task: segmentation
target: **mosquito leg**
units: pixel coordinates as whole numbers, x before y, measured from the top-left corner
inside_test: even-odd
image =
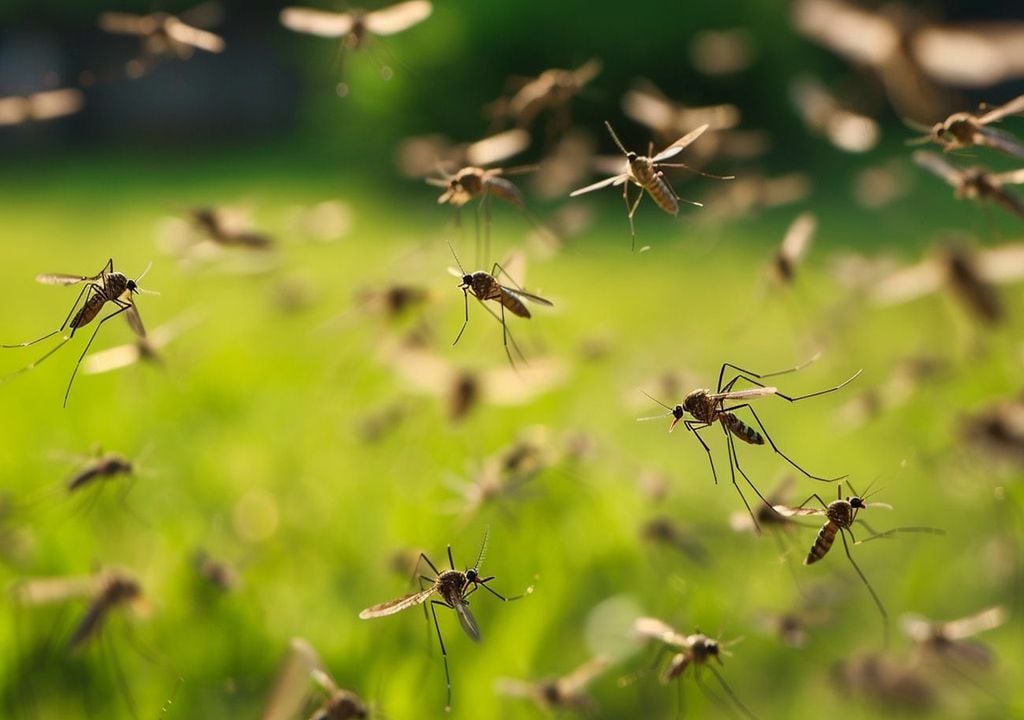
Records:
[[[455,570],[455,566],[452,552],[450,544],[447,547],[447,555],[449,560],[450,568],[451,570]]]
[[[138,720],[139,716],[128,682],[119,658],[113,647],[110,644],[110,639],[105,632],[100,639],[100,643],[110,663],[114,670],[115,677],[132,718]]]
[[[699,431],[711,426],[709,423],[701,423],[698,421],[684,421],[685,427],[696,437],[707,454],[708,459],[712,470],[714,482],[717,485],[718,484],[717,475],[710,448],[704,439],[699,435]]]
[[[760,535],[762,531],[755,515],[749,505],[739,485],[736,480],[736,471],[738,467],[738,462],[736,457],[734,445],[727,429],[723,427],[723,431],[726,436],[731,478],[732,483],[740,496],[752,520],[756,534]],[[753,485],[748,479],[748,484]],[[741,474],[744,472],[740,470]]]
[[[889,635],[888,620],[888,614],[881,600],[866,577],[853,558],[849,550],[849,545],[846,539],[846,534],[847,530],[840,528],[840,533],[846,555],[851,564],[869,592],[882,617],[883,623],[883,632],[884,646],[888,646]]]
[[[428,556],[421,552],[418,557],[413,569],[409,584],[411,585],[419,573],[419,567],[421,562],[426,562],[428,566],[432,569],[436,576],[440,574],[437,569],[431,561]],[[434,579],[430,579],[432,583]]]
[[[722,676],[720,672],[714,666],[708,665],[708,668],[716,677],[723,689],[736,706],[740,709],[745,716],[753,720],[757,720],[757,716],[744,705]]]
[[[728,713],[730,717],[736,717],[735,712],[731,705],[709,687],[704,681],[699,666],[695,670],[694,675],[695,681],[702,692],[716,704],[723,708]]]
[[[527,292],[503,267],[500,263],[495,262],[492,267],[492,274],[495,278],[499,276],[495,273],[499,273],[512,283],[512,285],[521,292]]]
[[[742,468],[738,460],[738,455],[735,448],[735,441],[731,434],[727,432],[727,439],[730,446],[733,460],[736,468],[747,483],[754,491],[767,508],[779,519],[783,519],[781,515],[777,513],[772,505],[752,482]]]
[[[36,367],[62,347],[71,339],[70,336],[65,336],[57,345],[42,356],[28,365],[22,368],[0,378],[0,383],[5,382],[15,377]]]
[[[635,229],[633,221],[633,216],[630,207],[629,189],[630,185],[628,180],[623,183],[623,197],[627,212],[627,218],[629,223],[631,235],[631,252],[635,250]]]
[[[845,479],[848,475],[844,475],[832,478],[826,478],[813,475],[804,469],[780,450],[774,442],[754,409],[748,402],[731,408],[725,408],[724,412],[734,412],[740,409],[747,409],[754,418],[766,439],[776,454],[780,455],[784,459],[791,465],[809,478],[819,481],[832,483]]]
[[[449,607],[446,603],[438,600],[430,600],[430,609],[433,619],[441,651],[445,671],[446,689],[447,690],[445,711],[450,713],[451,703],[452,688],[446,650],[443,640],[436,614],[436,606],[440,605],[444,607]]]
[[[801,370],[805,368],[817,360],[819,356],[817,354],[809,360],[794,367],[779,371],[758,374],[740,367],[732,363],[723,363],[720,369],[718,384],[719,391],[721,391],[722,381],[726,368],[731,368],[744,375],[751,376],[755,378],[762,379],[787,374]]]
[[[473,589],[474,590],[479,587],[482,587],[496,597],[504,602],[512,602],[523,598],[532,593],[532,586],[522,593],[518,595],[509,597],[504,596],[485,584],[494,579],[493,576],[480,580]]]
[[[796,507],[800,509],[804,508],[808,502],[809,502],[813,499],[817,500],[822,506],[822,507],[827,509],[827,504],[817,493],[813,493]]]
[[[124,312],[132,307],[131,303],[124,303],[118,300],[111,300],[114,304],[118,305],[119,309],[102,318],[98,323],[75,365],[66,390],[62,407],[66,407],[72,385],[82,361],[103,324],[112,318]]]
[[[82,300],[83,295],[91,290],[95,292],[99,288],[95,284],[91,283],[81,289],[75,302],[72,306],[67,316],[59,328],[39,338],[21,343],[8,345],[0,345],[0,348],[11,349],[26,347],[34,345],[55,335],[64,331]],[[33,365],[37,364],[47,357],[48,355],[37,361]],[[68,339],[73,335],[76,328],[73,328]],[[89,298],[86,298],[87,303]]]
[[[635,230],[633,217],[643,196],[643,189],[640,188],[635,201],[630,206],[627,199],[628,217],[631,229],[632,247],[635,251]],[[625,183],[625,188],[629,186],[629,182],[628,179]]]
[[[464,289],[464,322],[452,344],[453,346],[457,344],[461,338],[465,329],[468,324],[469,317],[468,312],[468,292]]]
[[[490,242],[491,220],[491,212],[490,193],[485,190],[483,197],[480,204],[483,208],[484,222],[484,254],[482,259],[482,263],[486,263],[490,258]]]
[[[483,200],[474,207],[475,244],[475,263],[477,267],[481,267],[485,261],[482,256],[481,225],[481,208]]]
[[[517,369],[515,364],[512,360],[509,350],[509,344],[513,348],[523,363],[526,363],[526,359],[514,338],[511,332],[507,328],[507,326],[503,318],[504,314],[504,306],[502,305],[501,317],[485,304],[481,303],[484,308],[503,326],[503,339],[506,339],[505,345],[506,353],[509,357],[510,363],[513,369]]]

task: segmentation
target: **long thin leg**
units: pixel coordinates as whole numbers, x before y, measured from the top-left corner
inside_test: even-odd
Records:
[[[934,534],[935,535],[946,535],[945,531],[941,529],[924,526],[917,526],[901,527],[879,532],[875,532],[871,527],[859,520],[872,535],[855,542],[854,544],[862,544],[872,540],[881,539],[887,539],[896,533],[904,532]]]
[[[482,262],[487,263],[490,259],[490,244],[491,216],[490,193],[485,190],[481,203],[484,217],[484,252]]]
[[[127,679],[117,653],[110,644],[110,640],[106,633],[102,633],[100,643],[110,663],[114,670],[114,674],[132,718],[138,720],[139,716]]]
[[[708,669],[715,675],[723,689],[733,702],[743,713],[746,717],[757,720],[757,716],[751,711],[741,702],[736,694],[726,682],[719,671],[713,665],[707,665]]]
[[[36,344],[57,334],[65,330],[75,311],[79,307],[83,294],[91,290],[95,290],[97,287],[93,282],[84,286],[79,293],[67,316],[59,328],[39,338],[21,343],[8,345],[0,345],[0,348],[11,349],[26,347]],[[71,330],[73,335],[74,329]]]
[[[796,507],[800,509],[804,508],[808,502],[809,502],[813,499],[817,500],[822,506],[823,508],[827,509],[827,503],[816,493],[812,493],[812,494]]]
[[[68,342],[72,338],[66,335],[61,341],[42,356],[28,365],[20,369],[6,375],[0,378],[0,383],[5,382],[21,374],[33,369],[55,353]]]
[[[450,543],[447,547],[447,555],[449,560],[450,568],[451,570],[455,570],[455,566],[452,553]]]
[[[509,354],[509,344],[513,348],[523,363],[526,363],[526,359],[507,326],[503,318],[504,312],[503,304],[501,317],[485,304],[481,301],[481,305],[503,326],[503,338],[507,340],[505,344],[506,353]],[[516,366],[510,357],[510,363],[515,370]]]
[[[731,368],[743,374],[762,379],[787,374],[801,370],[805,368],[817,360],[820,355],[817,354],[809,360],[794,367],[779,371],[759,374],[742,368],[732,363],[724,363],[721,367],[717,386],[720,392],[722,387],[722,382],[726,368]]]
[[[628,199],[627,191],[624,189],[624,197],[627,197],[626,201],[628,213],[627,214],[631,231],[631,251],[635,251],[635,229],[633,217],[643,196],[644,189],[640,188],[635,201],[630,206]],[[625,189],[628,189],[630,182],[627,180],[624,184]]]
[[[752,520],[756,534],[760,535],[762,531],[756,517],[736,480],[736,471],[739,467],[735,452],[735,447],[727,429],[723,425],[723,430],[726,436],[731,478],[732,483],[740,496]],[[740,468],[740,472],[746,480],[746,476]],[[748,484],[754,487],[752,483],[747,479]],[[761,494],[754,488],[758,495]]]
[[[714,482],[717,485],[718,484],[717,475],[710,448],[704,439],[699,435],[699,431],[711,426],[710,423],[703,423],[692,421],[684,421],[685,427],[696,437],[707,454],[708,459],[712,470]]]
[[[452,688],[446,650],[436,614],[436,604],[451,609],[447,603],[437,600],[430,600],[430,608],[440,646],[445,671],[446,689],[446,701],[445,712],[450,712],[451,706],[451,702]]]
[[[475,263],[477,267],[481,267],[485,261],[482,257],[481,226],[481,208],[483,201],[474,206],[475,245]]]
[[[499,273],[505,277],[515,288],[523,292],[527,292],[503,267],[500,263],[495,262],[492,267],[492,276],[496,278],[498,277],[497,273]]]
[[[728,713],[731,718],[737,716],[732,706],[716,693],[704,682],[698,665],[694,673],[695,682],[704,694]]]
[[[726,434],[731,450],[731,454],[736,468],[750,487],[751,487],[766,507],[780,519],[783,517],[774,510],[773,505],[769,502],[750,479],[742,468],[738,460],[738,454],[735,447],[735,441],[731,434],[727,430]]]
[[[111,313],[100,320],[97,325],[85,346],[74,368],[66,390],[63,402],[62,407],[66,407],[73,382],[80,366],[92,343],[103,324],[112,318],[124,312],[132,307],[131,303],[123,303],[118,300],[112,300],[113,303],[119,306],[119,309]]]
[[[524,592],[514,596],[506,597],[489,587],[486,583],[494,579],[493,576],[481,580],[477,583],[474,589],[478,587],[482,587],[496,597],[504,602],[512,602],[523,598],[532,593],[533,587],[531,586]]]
[[[464,289],[464,322],[452,344],[453,346],[457,344],[461,338],[465,329],[468,324],[469,317],[468,312],[468,291]]]
[[[834,392],[844,387],[855,379],[861,374],[862,370],[858,370],[855,374],[836,386],[796,396],[791,396],[775,390],[774,395],[789,402],[794,402]],[[726,387],[731,388],[738,380],[742,379],[758,387],[765,387],[765,385],[745,375],[740,374],[730,380]],[[765,378],[771,375],[754,375],[754,377]],[[721,375],[718,383],[721,388]],[[791,372],[791,370],[782,372]]]
[[[832,478],[826,478],[813,475],[804,469],[779,449],[772,439],[753,407],[748,403],[729,408],[723,408],[723,412],[734,412],[741,409],[747,409],[754,418],[766,439],[772,448],[774,452],[782,457],[790,464],[806,476],[817,481],[833,483],[845,479],[848,475],[844,475]]]
[[[887,612],[882,602],[870,583],[853,558],[849,550],[849,545],[846,539],[846,534],[847,530],[840,528],[840,533],[846,555],[851,564],[868,590],[882,617],[883,623],[883,634],[884,646],[888,646],[889,632],[889,624]]]

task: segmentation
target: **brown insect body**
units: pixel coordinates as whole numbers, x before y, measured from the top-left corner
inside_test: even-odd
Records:
[[[945,257],[948,280],[951,288],[975,315],[990,323],[999,322],[1005,315],[1005,308],[998,294],[992,285],[982,278],[969,253],[961,248],[950,247]]]
[[[514,293],[503,286],[490,274],[484,271],[478,271],[463,276],[463,283],[458,287],[471,292],[479,301],[496,300],[508,310],[517,316],[530,319],[531,314],[525,305]]]
[[[116,606],[134,601],[141,597],[142,593],[140,584],[132,578],[123,575],[113,574],[106,580],[104,585],[90,606],[86,614],[76,627],[67,643],[67,647],[72,650],[83,645],[86,641],[99,632],[109,612]]]
[[[654,161],[650,157],[636,155],[636,153],[629,153],[627,157],[630,169],[631,181],[638,186],[647,191],[650,196],[663,211],[672,215],[678,215],[679,206],[677,196]]]
[[[355,718],[361,719],[369,717],[369,710],[358,695],[348,690],[338,689],[332,695],[325,704],[312,715],[310,720],[349,720]]]
[[[117,300],[126,292],[137,292],[136,282],[128,279],[123,273],[115,272],[104,273],[102,277],[102,287],[98,285],[94,286],[94,292],[73,317],[69,324],[72,329],[76,329],[89,323],[96,317],[107,302]]]
[[[101,478],[111,478],[121,474],[131,474],[134,468],[132,461],[116,453],[108,453],[95,461],[72,477],[67,484],[68,491],[73,492],[85,486],[94,480]]]
[[[761,445],[765,443],[764,437],[757,431],[742,421],[734,414],[723,409],[725,398],[712,399],[710,389],[697,389],[688,394],[681,407],[701,423],[709,423],[720,422],[728,431],[747,444]]]
[[[438,199],[438,204],[449,204],[459,208],[476,198],[491,194],[520,209],[525,209],[525,202],[521,192],[512,182],[501,176],[504,171],[500,168],[486,169],[474,166],[467,166],[445,179],[447,189]]]
[[[859,510],[865,507],[863,500],[855,496],[848,499],[838,499],[829,503],[826,510],[827,521],[820,529],[814,544],[804,562],[805,565],[813,564],[824,557],[830,550],[838,533],[851,528]]]

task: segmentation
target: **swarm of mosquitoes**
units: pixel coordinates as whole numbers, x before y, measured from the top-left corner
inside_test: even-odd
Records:
[[[645,151],[629,150],[609,121],[603,127],[620,156],[597,158],[572,127],[570,107],[600,75],[602,62],[593,57],[574,69],[549,69],[534,77],[511,77],[505,94],[487,107],[492,134],[476,142],[458,143],[438,134],[407,139],[396,149],[400,172],[442,190],[438,204],[474,208],[476,268],[468,270],[448,242],[464,304],[463,322],[450,344],[457,345],[470,323],[470,296],[500,324],[505,364],[483,371],[464,370],[430,347],[431,330],[421,312],[434,298],[428,288],[405,283],[363,288],[356,293],[357,308],[388,326],[413,329],[380,349],[378,360],[412,388],[444,399],[450,420],[462,420],[480,404],[519,405],[565,381],[567,366],[549,357],[527,357],[513,336],[509,318],[532,319],[531,307],[552,307],[553,301],[523,288],[524,254],[517,250],[500,263],[490,261],[491,197],[511,207],[550,238],[583,231],[587,216],[547,224],[532,212],[515,176],[532,172],[570,198],[621,186],[631,250],[636,251],[636,215],[645,195],[665,214],[677,217],[683,204],[704,207],[677,194],[670,176],[679,168],[730,185],[709,199],[734,214],[799,200],[806,192],[802,179],[710,174],[701,169],[711,161],[758,157],[768,146],[762,133],[735,130],[741,117],[736,105],[691,106],[676,102],[642,79],[622,99],[624,113],[654,133]],[[639,420],[665,420],[670,433],[680,426],[693,435],[706,455],[714,484],[721,473],[704,433],[723,433],[730,482],[744,506],[728,522],[734,531],[774,536],[783,546],[804,528],[817,529],[803,564],[824,562],[837,539],[878,614],[884,647],[834,666],[831,679],[844,691],[892,707],[925,710],[937,702],[933,666],[975,677],[991,669],[995,656],[973,636],[1004,624],[1008,613],[998,605],[946,623],[906,614],[900,624],[916,653],[906,662],[888,653],[890,622],[885,602],[853,555],[854,546],[904,533],[943,534],[930,525],[874,528],[863,519],[891,506],[856,491],[846,475],[812,474],[776,443],[754,405],[770,397],[794,404],[840,392],[858,377],[860,370],[832,386],[802,394],[785,393],[768,380],[802,370],[818,356],[785,370],[760,373],[723,361],[715,385],[683,394],[677,381],[660,387],[682,399],[647,397],[665,411]],[[907,143],[938,145],[942,153],[916,149],[911,161],[952,186],[956,198],[991,204],[1024,219],[1024,201],[1010,186],[1024,184],[1024,169],[996,172],[980,164],[960,165],[949,158],[962,151],[984,151],[1024,160],[1024,142],[997,124],[1024,112],[1024,95],[997,107],[945,114],[939,84],[975,89],[1024,76],[1024,30],[1015,25],[928,24],[896,5],[875,13],[841,0],[796,0],[791,9],[795,29],[875,77],[892,106],[920,136]],[[82,334],[87,335],[62,394],[66,408],[79,370],[91,375],[143,362],[162,363],[165,345],[198,322],[193,313],[148,333],[136,305],[148,268],[132,280],[109,258],[95,274],[41,273],[37,282],[80,289],[61,325],[37,338],[0,347],[14,350],[54,341],[47,351],[0,382],[34,369]],[[982,324],[1001,324],[1007,313],[996,285],[1024,280],[1024,243],[978,248],[960,236],[941,240],[922,262],[905,268],[858,258],[836,269],[844,286],[880,305],[895,305],[944,289]],[[489,539],[486,532],[473,564],[459,570],[450,544],[440,567],[420,550],[398,563],[418,589],[359,612],[361,620],[383,618],[419,606],[435,631],[444,673],[446,712],[452,707],[453,675],[437,610],[451,610],[468,638],[479,643],[484,636],[469,606],[478,591],[506,603],[533,595],[532,584],[516,595],[502,595],[482,571]],[[661,683],[680,683],[689,670],[702,692],[728,715],[756,718],[757,703],[729,685],[720,669],[733,644],[651,617],[633,617],[628,635],[638,644],[655,644],[670,656],[657,675]],[[108,12],[97,18],[103,32],[139,37],[141,52],[124,65],[124,74],[140,78],[161,63],[226,51],[225,40],[210,29],[223,19],[217,3],[205,3],[181,15]],[[68,653],[96,641],[111,614],[127,607],[143,613],[150,607],[141,583],[126,569],[104,568],[85,578],[26,578],[10,588],[12,602],[30,607],[85,597],[88,607],[63,643]],[[295,637],[261,714],[264,720],[368,718],[383,712],[334,680],[309,642]],[[334,40],[340,53],[366,52],[388,79],[386,39],[428,20],[434,8],[429,0],[409,0],[378,9],[335,12],[307,7],[285,7],[279,21],[290,31]],[[481,463],[473,481],[460,483],[454,510],[465,520],[485,505],[522,492],[536,475],[585,455],[585,442],[557,447],[545,433],[525,438]],[[245,257],[243,272],[262,272],[274,261],[277,240],[228,207],[179,208],[176,221],[184,234],[169,249],[180,258]],[[845,152],[862,153],[877,145],[881,129],[870,115],[811,76],[800,76],[790,85],[790,97],[806,128]],[[533,702],[544,711],[601,715],[586,687],[619,662],[598,654],[561,677],[496,680],[496,693]],[[962,434],[968,442],[1018,462],[1024,455],[1024,398],[1015,396],[963,418]],[[905,399],[920,384],[944,370],[932,358],[908,358],[886,384],[856,397],[844,411],[852,422],[864,422]],[[834,500],[816,491],[794,504],[792,477],[765,495],[741,465],[739,446],[766,446],[806,479],[835,488]],[[0,126],[43,122],[81,110],[86,98],[79,88],[60,88],[0,99]],[[818,219],[808,211],[797,216],[765,267],[778,286],[793,286],[816,233]],[[753,50],[741,32],[702,33],[693,53],[706,74],[729,74],[752,63]],[[117,452],[84,459],[66,483],[66,492],[79,494],[120,476],[133,476],[138,464]],[[643,538],[678,549],[699,566],[711,561],[697,533],[659,516],[642,527]],[[241,582],[237,569],[198,550],[195,573],[210,586],[229,593]],[[787,646],[800,647],[814,628],[808,612],[792,612],[768,623]],[[128,323],[136,342],[89,354],[100,328],[120,314]],[[302,219],[309,232],[327,240],[341,233],[336,208],[325,205]],[[542,116],[548,156],[536,165],[498,166],[528,148]],[[402,420],[406,409],[396,404],[381,418],[368,417],[364,429],[368,442]],[[0,548],[8,546],[5,524],[6,497],[0,497]],[[609,176],[570,191],[595,169]],[[620,677],[620,686],[643,680],[644,669]],[[871,185],[884,185],[892,168],[878,168]],[[352,91],[343,81],[338,95]]]

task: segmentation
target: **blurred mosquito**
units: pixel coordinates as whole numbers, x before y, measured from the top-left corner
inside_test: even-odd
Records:
[[[876,146],[881,134],[878,124],[873,118],[850,110],[842,106],[837,98],[832,95],[822,82],[809,76],[801,76],[790,84],[790,96],[804,123],[811,131],[828,139],[830,143],[839,149],[851,153],[861,153],[868,152]]]
[[[127,367],[140,362],[161,365],[164,360],[162,352],[167,345],[184,331],[192,327],[198,323],[197,315],[183,315],[175,320],[151,330],[144,336],[137,336],[134,343],[117,346],[90,354],[83,361],[82,370],[83,374],[99,374]]]
[[[946,622],[936,622],[922,616],[913,614],[904,615],[901,619],[902,630],[906,636],[916,643],[920,652],[957,665],[961,661],[978,668],[989,669],[993,663],[993,653],[988,647],[979,642],[970,640],[976,634],[999,627],[1007,620],[1007,612],[1003,607],[994,606],[970,616]]]
[[[819,532],[816,539],[804,561],[805,565],[813,564],[825,557],[831,548],[837,535],[841,538],[847,558],[869,592],[882,617],[885,641],[888,642],[888,614],[880,598],[850,553],[847,533],[854,544],[860,544],[869,540],[888,537],[897,532],[918,532],[936,534],[944,534],[943,530],[927,527],[903,527],[890,529],[880,533],[876,532],[862,519],[858,517],[860,511],[869,508],[893,509],[887,503],[866,503],[867,495],[854,494],[843,499],[841,483],[837,490],[837,499],[827,504],[817,493],[811,494],[805,501],[795,508],[779,505],[774,508],[778,513],[788,517],[814,515],[824,515],[826,519]],[[865,539],[857,542],[853,534],[854,522],[860,522],[871,535]],[[820,509],[803,507],[813,499],[822,505]]]
[[[881,653],[859,653],[833,665],[830,671],[831,680],[850,699],[870,703],[882,713],[891,714],[895,711],[924,713],[936,706],[936,690],[931,680],[916,663],[909,663]]]
[[[535,78],[521,78],[519,89],[510,97],[500,99],[494,104],[495,114],[510,117],[519,128],[529,128],[543,111],[551,111],[551,116],[548,125],[548,138],[555,139],[570,128],[569,102],[601,72],[601,61],[593,57],[576,69],[570,70],[556,68],[545,70]]]
[[[623,197],[626,205],[631,234],[632,248],[635,249],[635,231],[633,217],[645,191],[663,211],[674,216],[678,214],[680,198],[664,176],[662,168],[682,167],[707,175],[682,163],[665,163],[699,138],[710,127],[706,124],[690,132],[656,155],[651,156],[654,147],[649,148],[647,157],[625,149],[608,121],[604,123],[616,145],[626,157],[628,164],[624,172],[569,193],[572,198],[604,187],[623,185]],[[629,195],[630,184],[639,187],[639,192],[635,200],[631,202]],[[717,179],[733,179],[732,176],[708,176]],[[700,207],[702,203],[684,200],[693,205]]]
[[[236,209],[219,207],[194,207],[186,210],[185,215],[189,222],[206,238],[218,245],[225,247],[238,247],[253,250],[266,250],[272,248],[274,241],[268,234],[252,230],[247,227],[248,221],[244,213]]]
[[[728,130],[737,126],[741,117],[739,109],[734,105],[730,104],[696,107],[687,106],[673,101],[663,94],[654,84],[647,80],[640,80],[623,97],[621,104],[626,115],[651,129],[658,137],[670,140],[684,135],[698,127],[705,125],[712,131]],[[714,139],[714,132],[710,137]]]
[[[799,215],[789,226],[782,243],[773,256],[771,264],[772,271],[776,279],[783,284],[792,284],[795,278],[796,269],[810,248],[817,229],[817,219],[812,213],[806,212]]]
[[[280,23],[290,30],[326,38],[342,38],[339,52],[356,51],[368,46],[370,37],[383,37],[393,35],[408,29],[424,21],[431,15],[433,7],[429,0],[408,0],[373,11],[358,9],[340,13],[305,7],[285,7],[280,14]],[[381,62],[381,76],[388,80],[392,74],[391,68]],[[344,82],[339,87],[339,95],[347,95],[348,88]]]
[[[641,537],[645,540],[672,548],[680,552],[693,562],[706,568],[710,563],[710,555],[706,546],[701,540],[700,531],[691,526],[686,526],[667,516],[660,515],[650,519],[644,523],[641,529]]]
[[[495,684],[495,689],[499,694],[532,700],[541,710],[556,712],[566,710],[588,713],[596,711],[596,703],[586,691],[586,687],[607,669],[610,660],[603,656],[596,656],[563,677],[551,677],[535,681],[526,681],[509,678],[499,678]]]
[[[116,478],[120,476],[132,476],[135,471],[135,466],[132,460],[116,452],[99,453],[94,459],[88,460],[82,467],[69,478],[66,484],[69,493],[73,493],[88,485],[95,483],[101,480]]]
[[[748,718],[758,717],[742,703],[716,667],[709,661],[713,660],[722,665],[721,655],[732,655],[725,648],[729,645],[735,644],[739,639],[724,644],[699,632],[689,635],[683,635],[663,621],[652,617],[639,617],[633,622],[632,631],[635,636],[647,640],[655,640],[675,653],[660,675],[661,684],[666,684],[682,676],[688,667],[694,667],[694,678],[699,688],[710,698],[725,708],[731,707],[704,683],[702,673],[706,668],[713,674],[734,705]]]
[[[943,180],[953,187],[957,198],[973,200],[980,202],[993,201],[1012,214],[1024,218],[1024,201],[1005,189],[1005,185],[1024,184],[1024,169],[1000,173],[996,173],[980,166],[961,168],[950,163],[942,156],[929,151],[918,150],[913,153],[913,159],[920,166]]]
[[[976,411],[963,420],[961,434],[965,440],[993,454],[1015,460],[1024,460],[1024,394],[1020,394],[999,400]]]
[[[0,382],[32,369],[52,355],[74,337],[75,332],[95,319],[108,302],[116,306],[115,310],[100,319],[75,365],[64,396],[63,406],[66,406],[73,382],[80,366],[98,332],[106,321],[123,313],[129,325],[137,337],[145,338],[146,333],[134,301],[134,294],[141,292],[153,292],[142,290],[138,285],[148,271],[150,266],[135,280],[128,279],[123,273],[114,271],[112,258],[95,276],[87,276],[64,274],[41,274],[36,277],[37,282],[52,285],[84,285],[66,318],[59,328],[37,339],[14,345],[0,345],[0,348],[17,348],[30,346],[70,329],[69,333],[62,338],[59,343],[34,362],[0,380]]]
[[[395,152],[395,159],[399,170],[404,176],[416,179],[423,178],[437,171],[438,167],[486,166],[498,163],[525,150],[531,142],[529,133],[521,129],[511,129],[488,136],[472,143],[455,143],[449,138],[440,134],[430,134],[405,138],[399,143]]]
[[[900,304],[944,288],[948,289],[970,314],[983,323],[993,325],[1005,319],[1006,309],[995,285],[1024,281],[1024,243],[1008,243],[984,249],[972,249],[960,243],[954,242],[938,246],[922,261],[914,265],[898,269],[881,278],[871,289],[870,297],[873,302],[882,305]]]
[[[468,607],[468,597],[482,587],[503,602],[517,600],[531,593],[532,586],[518,596],[505,597],[487,585],[495,576],[480,577],[479,569],[485,557],[488,536],[486,532],[474,566],[464,571],[456,571],[450,544],[447,548],[450,569],[440,571],[424,553],[420,553],[415,572],[418,572],[419,562],[426,562],[434,573],[434,577],[418,576],[420,590],[397,599],[378,604],[365,609],[358,614],[361,619],[384,617],[430,601],[430,610],[439,642],[444,666],[447,692],[445,710],[450,711],[452,690],[446,650],[436,615],[436,605],[455,610],[462,628],[471,639],[477,642],[481,641],[481,634],[476,622]],[[430,598],[435,592],[441,600]]]
[[[912,145],[933,142],[943,147],[946,152],[976,146],[986,146],[1019,158],[1024,158],[1024,144],[1012,134],[988,126],[1006,117],[1024,113],[1024,94],[1007,103],[978,114],[967,112],[954,113],[944,120],[929,127],[913,122],[908,123],[914,129],[926,133],[921,137],[911,141]]]
[[[364,719],[370,717],[370,711],[366,703],[354,692],[340,688],[327,672],[314,648],[303,638],[292,638],[290,649],[279,672],[273,689],[261,716],[261,720],[297,720],[311,702],[313,685],[326,696],[308,720],[341,720]]]
[[[241,579],[238,571],[228,563],[214,558],[206,551],[200,548],[193,555],[193,564],[199,577],[209,585],[225,592],[231,592],[239,586]]]
[[[222,37],[192,25],[216,25],[223,14],[218,2],[207,2],[195,7],[178,17],[164,12],[157,12],[144,15],[137,15],[119,12],[105,12],[100,15],[99,26],[103,31],[114,34],[131,35],[141,37],[143,55],[128,64],[129,75],[137,77],[150,70],[155,61],[167,57],[182,60],[190,58],[196,48],[211,53],[221,53],[226,46]]]
[[[776,396],[791,403],[837,391],[859,376],[860,371],[836,386],[797,396],[784,395],[777,388],[763,385],[759,380],[799,371],[816,360],[817,355],[807,362],[786,370],[759,374],[726,362],[721,366],[716,392],[706,388],[691,391],[681,404],[671,407],[652,397],[650,398],[668,410],[671,417],[670,433],[680,421],[696,437],[707,454],[716,485],[718,480],[710,448],[699,432],[719,423],[726,438],[732,483],[739,494],[755,526],[759,529],[758,522],[736,479],[737,470],[765,505],[771,506],[740,466],[734,443],[734,437],[753,445],[763,445],[767,441],[774,451],[808,478],[824,482],[834,482],[845,477],[825,478],[809,473],[779,449],[770,436],[750,402],[758,398]],[[734,414],[743,409],[749,410],[760,429],[760,433]],[[734,386],[741,380],[757,387],[743,390],[733,390]],[[739,373],[726,382],[724,382],[727,367]],[[663,419],[665,415],[639,418],[640,421]],[[688,414],[692,419],[685,419]]]
[[[84,95],[79,89],[65,88],[38,92],[23,96],[0,97],[0,127],[60,118],[80,111],[84,105]]]
[[[459,268],[449,268],[449,273],[461,279],[461,283],[458,287],[464,292],[465,320],[452,344],[458,344],[469,321],[468,294],[472,293],[482,306],[503,326],[503,344],[510,363],[515,368],[515,364],[509,347],[513,347],[521,360],[526,360],[508,329],[505,318],[506,309],[514,315],[527,319],[531,318],[531,313],[524,303],[524,299],[544,306],[554,306],[551,301],[523,290],[501,264],[494,263],[491,272],[479,271],[470,274],[465,271],[454,250],[449,243],[450,249]],[[497,302],[500,308],[499,316],[484,303],[489,300]],[[497,278],[505,276],[514,287],[507,286],[500,283]]]

